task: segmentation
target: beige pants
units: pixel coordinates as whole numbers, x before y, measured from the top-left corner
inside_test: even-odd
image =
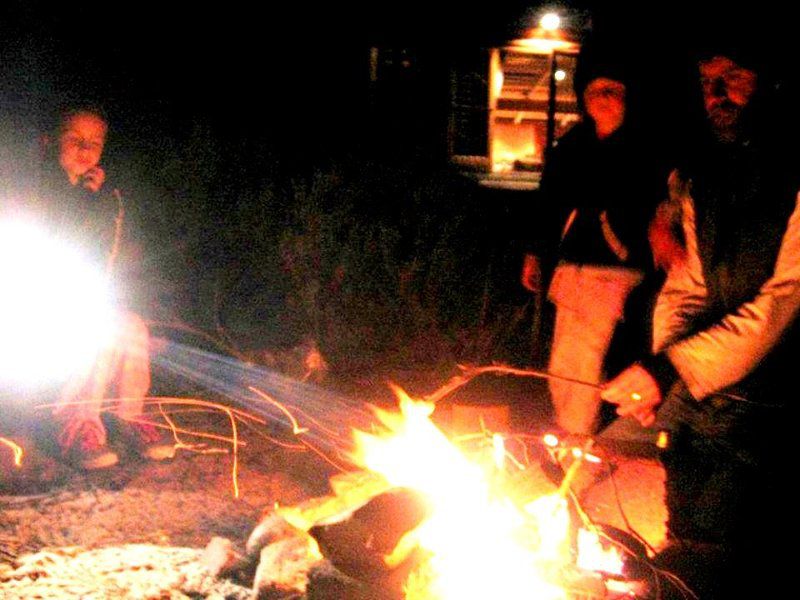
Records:
[[[131,419],[142,415],[145,398],[151,384],[150,365],[150,337],[147,325],[138,315],[129,312],[120,314],[118,332],[110,345],[97,357],[89,372],[73,378],[63,389],[54,414],[64,423],[61,444],[65,448],[71,445],[75,434],[85,422],[93,422],[105,436],[105,429],[100,420],[100,414],[106,404],[113,404],[110,409],[123,419]]]
[[[585,266],[562,263],[556,268],[549,292],[549,298],[556,306],[556,318],[549,367],[550,373],[592,383],[601,383],[603,363],[617,323],[622,319],[624,306],[628,295],[643,280],[643,274],[636,270],[620,268]],[[596,431],[601,401],[598,389],[550,378],[549,386],[557,424],[568,433],[591,434]]]

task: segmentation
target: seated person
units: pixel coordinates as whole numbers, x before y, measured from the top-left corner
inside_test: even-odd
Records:
[[[37,198],[39,213],[54,234],[80,247],[106,274],[119,289],[131,262],[132,243],[121,194],[109,186],[101,162],[108,131],[108,122],[103,113],[94,108],[81,107],[63,112],[54,135],[44,139],[45,158]],[[106,426],[99,416],[105,407],[118,418],[116,431],[144,457],[157,460],[174,456],[174,445],[163,442],[162,432],[143,417],[144,401],[150,386],[149,330],[142,318],[130,310],[119,308],[117,331],[113,342],[100,352],[89,371],[74,376],[61,390],[54,414],[59,425],[58,443],[65,458],[85,469],[107,468],[118,463],[118,456],[108,445]]]

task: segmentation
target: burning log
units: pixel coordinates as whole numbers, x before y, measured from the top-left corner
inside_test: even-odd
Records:
[[[303,536],[305,535],[305,530],[292,525],[280,514],[274,512],[270,512],[265,515],[250,535],[246,544],[246,551],[248,556],[258,556],[263,548],[273,543],[283,540]]]
[[[357,471],[339,474],[331,478],[330,485],[334,495],[312,498],[294,506],[278,508],[265,513],[249,537],[246,544],[246,558],[235,568],[245,576],[243,580],[252,583],[256,568],[261,558],[262,549],[281,541],[297,538],[314,541],[307,532],[317,524],[349,514],[373,497],[385,491],[388,485],[384,479],[366,471]],[[312,550],[317,559],[322,559],[315,544]]]
[[[430,507],[422,495],[414,490],[399,488],[379,495],[351,513],[319,524],[308,531],[317,541],[324,556],[330,560],[335,567],[347,575],[363,581],[373,581],[387,579],[395,569],[387,564],[387,557],[391,555],[404,535],[418,526],[430,514]]]
[[[304,531],[293,526],[277,513],[269,513],[261,521],[251,535],[246,546],[246,556],[240,557],[234,552],[231,542],[223,538],[213,538],[203,553],[203,565],[213,576],[230,579],[253,590],[253,600],[298,600],[305,597],[310,570],[321,560],[315,541]]]
[[[288,600],[308,593],[308,597],[323,598],[379,598],[377,590],[360,580],[385,578],[391,571],[383,561],[384,556],[391,553],[400,537],[424,518],[418,495],[407,490],[384,493],[388,485],[384,479],[367,472],[354,472],[338,475],[330,480],[334,495],[310,499],[298,505],[279,508],[266,514],[253,531],[246,544],[246,557],[226,571],[235,579],[252,586],[259,598]],[[324,547],[333,564],[323,562],[317,542]],[[404,576],[388,586],[398,590]],[[336,595],[346,589],[346,595]]]
[[[266,515],[251,534],[246,545],[246,556],[220,575],[227,575],[239,582],[253,588],[256,598],[287,600],[296,597],[301,597],[305,592],[310,569],[321,560],[316,544],[313,539],[304,530],[292,525],[281,515],[273,512]]]
[[[223,572],[243,583],[252,584],[258,598],[286,600],[305,593],[309,600],[350,598],[370,600],[402,598],[402,586],[414,561],[409,558],[388,565],[387,560],[405,534],[418,526],[429,514],[429,507],[420,494],[412,490],[400,488],[386,491],[388,485],[384,479],[368,472],[363,471],[342,474],[332,478],[330,483],[335,495],[310,499],[296,506],[279,508],[265,515],[247,540],[245,558]]]
[[[340,572],[329,561],[325,560],[313,567],[309,573],[309,578],[306,596],[306,600],[340,600],[344,599],[353,600],[400,600],[404,597],[398,585],[390,586],[383,584],[371,584],[356,580]]]

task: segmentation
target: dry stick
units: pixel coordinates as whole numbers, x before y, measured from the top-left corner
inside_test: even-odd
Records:
[[[338,464],[335,462],[323,452],[310,443],[306,438],[299,438],[302,444],[303,444],[320,457],[326,462],[331,465],[335,468],[342,472],[346,472],[348,469],[343,466]]]
[[[241,419],[253,421],[262,425],[266,425],[266,421],[262,418],[242,410],[228,407],[222,404],[195,398],[188,398],[165,396],[154,396],[150,397],[145,397],[144,404],[157,404],[161,403],[171,405],[195,406],[220,411],[230,411]],[[35,409],[55,408],[62,406],[76,406],[95,403],[97,400],[81,400],[67,402],[49,403],[36,405]],[[124,397],[104,399],[105,402],[114,403],[118,403],[128,399]],[[112,407],[108,407],[104,410],[108,410]]]
[[[478,376],[487,373],[505,374],[526,377],[534,377],[544,379],[554,379],[599,390],[603,389],[603,384],[595,383],[534,369],[523,369],[502,365],[493,365],[477,367],[457,365],[462,371],[462,375],[456,375],[445,385],[424,397],[423,399],[430,402],[437,402]],[[714,395],[745,403],[768,407],[777,405],[770,405],[758,402],[753,402],[742,396],[724,392],[716,392]]]
[[[306,451],[307,447],[301,444],[300,445],[287,443],[272,437],[264,433],[258,429],[252,424],[246,421],[242,421],[241,424],[257,435],[278,446],[290,450]]]
[[[226,410],[231,423],[233,442],[233,454],[232,477],[235,498],[239,499],[238,474],[238,431],[235,418],[233,414],[230,410]]]
[[[570,465],[567,470],[557,492],[561,497],[565,497],[571,490],[571,484],[577,474],[577,472],[584,461],[585,456],[593,444],[593,440],[589,439],[584,445],[580,453]]]
[[[292,425],[293,433],[297,437],[300,442],[324,460],[340,471],[345,471],[346,469],[335,462],[312,444],[304,437],[300,437],[300,435],[309,431],[309,429],[304,427],[300,427],[298,422],[288,409],[279,402],[264,392],[253,386],[247,386],[251,391],[256,394],[264,400],[273,405],[286,415],[289,418]]]
[[[550,374],[546,372],[530,369],[522,369],[501,365],[493,365],[477,367],[473,367],[462,365],[458,365],[462,373],[451,378],[446,384],[430,394],[427,395],[423,398],[427,401],[435,403],[442,399],[467,383],[477,376],[487,373],[494,373],[543,378],[555,378],[570,382],[579,385],[588,386],[599,390],[602,387],[598,384]]]
[[[292,425],[292,430],[294,435],[298,435],[309,431],[308,428],[300,427],[298,422],[289,410],[282,404],[266,393],[253,386],[248,386],[249,390],[257,395],[265,401],[273,405],[289,418]]]
[[[190,430],[179,427],[175,427],[175,432],[192,436],[222,442],[228,444],[233,444],[234,442],[233,438],[221,435],[209,433]],[[154,426],[161,429],[172,430],[170,426],[160,424],[149,420],[143,419],[129,418],[125,420],[132,423],[139,423]],[[248,444],[244,441],[237,441],[236,444],[243,446]],[[187,450],[189,446],[179,446]]]
[[[219,448],[204,448],[205,444],[190,444],[181,440],[178,435],[179,432],[183,432],[175,423],[168,413],[163,408],[162,403],[158,403],[159,412],[169,426],[174,440],[176,449],[183,449],[201,454],[223,453],[226,450]],[[159,424],[152,424],[157,426]]]
[[[238,475],[238,449],[240,443],[238,439],[238,430],[236,422],[236,418],[248,419],[263,424],[267,423],[264,420],[245,412],[227,407],[220,404],[196,399],[190,399],[167,397],[158,397],[160,398],[150,399],[147,403],[154,403],[160,406],[164,403],[171,404],[197,406],[212,408],[225,412],[228,416],[231,423],[232,433],[230,440],[226,440],[233,444],[233,451],[232,480],[235,498],[239,498]],[[192,432],[184,432],[202,437],[212,437],[212,435]],[[144,421],[150,424],[163,428],[173,428],[149,421]],[[86,402],[75,402],[70,404],[82,404]],[[41,405],[36,408],[43,408],[49,405]],[[123,399],[114,399],[118,402]],[[135,422],[137,419],[128,419]]]
[[[13,440],[4,437],[0,437],[0,444],[7,446],[13,454],[14,460],[14,464],[17,468],[21,466],[21,462],[24,452],[23,448],[17,444]]]
[[[331,437],[340,440],[344,437],[337,432],[323,425],[316,419],[310,416],[307,412],[300,408],[295,406],[293,409],[295,412],[302,415],[315,426],[322,431]]]

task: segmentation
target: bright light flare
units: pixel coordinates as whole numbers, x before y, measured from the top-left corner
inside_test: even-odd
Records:
[[[541,17],[539,22],[539,26],[546,31],[554,31],[560,28],[561,24],[561,20],[560,16],[556,13],[551,12],[545,14]]]
[[[62,381],[70,375],[88,368],[104,345],[110,342],[114,333],[114,314],[108,282],[102,270],[94,268],[81,254],[28,222],[12,221],[0,223],[0,279],[3,289],[0,299],[0,383],[26,387]]]
[[[506,452],[504,438],[499,434],[494,434],[492,437],[493,455],[495,466],[498,470],[503,470],[505,463]]]
[[[624,562],[619,549],[612,545],[604,548],[597,532],[582,528],[578,532],[578,549],[577,566],[585,570],[602,572],[614,575],[622,575]]]

